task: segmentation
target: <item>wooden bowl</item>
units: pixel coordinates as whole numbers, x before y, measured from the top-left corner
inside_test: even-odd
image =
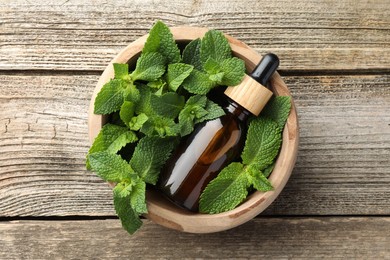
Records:
[[[206,214],[194,213],[180,208],[169,201],[157,191],[147,190],[147,200],[148,212],[145,216],[149,219],[163,226],[181,231],[195,233],[211,233],[226,230],[237,226],[250,220],[267,208],[275,199],[279,194],[285,185],[289,178],[296,160],[299,139],[297,114],[293,101],[292,108],[283,132],[283,140],[279,156],[278,156],[275,167],[269,179],[275,189],[267,192],[255,192],[248,197],[242,204],[233,210],[218,214]],[[133,64],[139,56],[147,38],[147,34],[132,43],[124,49],[110,62],[102,74],[93,93],[90,104],[89,113],[89,138],[91,143],[98,134],[101,128],[107,121],[107,117],[99,115],[95,115],[93,112],[94,101],[97,94],[105,83],[109,81],[114,75],[113,67],[112,63],[126,63]],[[242,42],[230,36],[226,35],[233,51],[233,55],[242,59],[245,61],[247,70],[251,71],[260,60],[261,56],[252,49]],[[191,27],[184,26],[171,28],[174,37],[178,43],[185,43],[197,38],[201,38],[209,30],[205,28]],[[270,81],[275,95],[287,95],[291,96],[290,92],[278,73],[275,73]]]

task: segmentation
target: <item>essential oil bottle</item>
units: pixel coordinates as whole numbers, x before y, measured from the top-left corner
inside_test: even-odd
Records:
[[[267,87],[268,81],[279,65],[279,60],[276,54],[266,54],[250,75],[245,75],[243,80],[239,85],[227,88],[224,93],[227,100],[226,104],[223,108],[226,114],[219,118],[198,124],[190,135],[184,137],[162,170],[158,185],[159,189],[171,200],[180,206],[188,209],[192,211],[198,211],[199,198],[202,192],[210,181],[216,177],[221,170],[231,162],[238,159],[242,151],[245,141],[247,126],[247,119],[252,115],[258,115],[271,97],[272,93]]]

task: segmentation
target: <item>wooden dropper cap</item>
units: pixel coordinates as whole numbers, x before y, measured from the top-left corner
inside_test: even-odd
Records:
[[[249,76],[245,74],[243,81],[239,85],[235,86],[231,86],[226,89],[224,93],[226,95],[234,101],[256,116],[258,116],[264,107],[271,97],[273,93],[266,87],[269,79],[276,70],[279,65],[279,59],[275,54],[269,53],[264,55],[262,59]]]

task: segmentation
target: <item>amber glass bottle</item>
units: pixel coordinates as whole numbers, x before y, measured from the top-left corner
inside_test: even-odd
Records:
[[[279,64],[277,56],[273,54],[266,54],[250,75],[245,77],[243,81],[238,86],[232,87],[228,87],[225,92],[228,100],[227,105],[224,107],[225,115],[219,118],[201,123],[196,126],[194,131],[189,135],[182,139],[180,143],[162,170],[159,181],[158,186],[168,198],[177,204],[192,211],[198,211],[199,197],[204,189],[211,180],[217,176],[221,169],[239,157],[244,145],[248,118],[252,114],[257,116],[272,95],[272,92],[265,87],[269,79],[275,71]]]

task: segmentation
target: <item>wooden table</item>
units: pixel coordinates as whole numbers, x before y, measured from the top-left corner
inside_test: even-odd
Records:
[[[270,258],[274,259],[303,258],[390,259],[390,83],[390,5],[388,0],[362,1],[260,1],[256,0],[124,1],[49,0],[45,1],[3,0],[0,6],[0,259],[73,259],[126,258],[130,259],[215,258]],[[85,170],[84,161],[89,146],[87,132],[87,111],[92,91],[104,67],[123,47],[147,32],[158,18],[170,25],[193,25],[219,29],[245,42],[262,54],[272,51],[281,57],[280,73],[294,96],[300,119],[300,146],[298,159],[291,178],[281,195],[267,210],[255,219],[237,228],[225,232],[202,235],[182,233],[164,228],[145,219],[143,229],[133,236],[128,236],[115,216],[110,188],[94,174]]]

